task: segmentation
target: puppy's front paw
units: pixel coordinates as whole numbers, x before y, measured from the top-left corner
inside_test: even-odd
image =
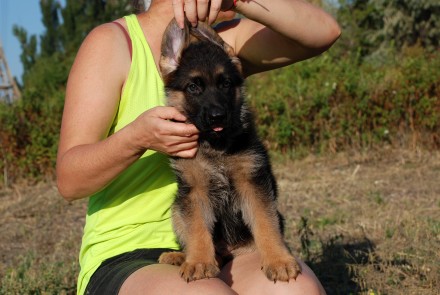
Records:
[[[206,278],[211,278],[215,277],[219,274],[220,270],[218,266],[217,266],[215,262],[211,263],[195,262],[184,262],[181,266],[180,270],[180,274],[183,279],[188,282]]]
[[[173,265],[180,266],[184,263],[186,256],[183,252],[166,252],[161,254],[158,260],[159,263],[164,264],[169,264]]]
[[[296,279],[301,272],[301,267],[295,259],[294,257],[290,256],[284,257],[278,257],[278,258],[263,262],[262,270],[265,274],[269,280],[276,282],[277,281],[284,281],[288,282],[291,278]]]

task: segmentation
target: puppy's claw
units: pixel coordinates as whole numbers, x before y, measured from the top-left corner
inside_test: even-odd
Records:
[[[158,260],[160,264],[169,264],[178,266],[182,265],[185,260],[185,254],[182,252],[166,252],[161,254]]]
[[[279,281],[289,282],[291,277],[296,280],[297,276],[302,272],[300,266],[293,257],[282,257],[279,259],[275,259],[272,261],[266,261],[266,263],[263,263],[263,268],[262,266],[263,271],[269,280],[276,282]]]
[[[197,263],[184,262],[181,266],[180,272],[181,276],[184,280],[188,282],[202,279],[216,277],[220,271],[219,267],[214,263],[207,263],[195,262]]]

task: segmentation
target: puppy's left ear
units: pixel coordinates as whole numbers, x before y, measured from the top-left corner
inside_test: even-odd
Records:
[[[183,49],[187,47],[189,42],[189,34],[190,26],[187,20],[185,18],[185,25],[183,30],[178,25],[174,18],[169,24],[165,32],[162,40],[161,49],[161,57],[159,63],[160,70],[162,74],[162,77],[165,77],[172,72],[178,67]]]
[[[233,48],[223,40],[213,28],[204,22],[198,22],[197,28],[191,28],[191,35],[192,35],[199,39],[206,39],[211,42],[221,47],[231,59],[232,63],[236,66],[240,73],[242,73],[242,65]]]

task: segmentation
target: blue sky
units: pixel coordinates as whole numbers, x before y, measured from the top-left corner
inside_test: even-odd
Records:
[[[23,71],[20,59],[21,49],[17,38],[13,35],[12,30],[13,26],[17,25],[24,28],[28,32],[28,36],[35,34],[36,35],[40,35],[44,32],[44,27],[41,20],[42,18],[38,0],[0,0],[0,38],[11,73],[20,80]]]

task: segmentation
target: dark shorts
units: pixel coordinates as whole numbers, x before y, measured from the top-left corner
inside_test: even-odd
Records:
[[[124,281],[133,273],[137,270],[145,266],[156,264],[160,255],[164,252],[174,251],[170,249],[139,249],[131,252],[124,253],[108,259],[104,261],[92,276],[87,286],[85,293],[87,295],[117,295]]]

